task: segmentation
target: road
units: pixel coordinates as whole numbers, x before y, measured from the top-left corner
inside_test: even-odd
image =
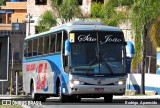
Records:
[[[31,97],[19,97],[21,98],[14,97],[16,98],[11,97],[7,97],[1,96],[0,99],[0,103],[1,105],[2,101],[6,100],[11,102],[11,105],[15,105],[16,103],[21,102],[20,105],[22,105],[26,108],[108,108],[128,108],[159,108],[160,106],[160,95],[157,95],[153,96],[114,96],[113,99],[113,103],[104,103],[104,99],[102,98],[97,98],[87,99],[83,98],[81,102],[77,103],[72,102],[62,103],[58,100],[60,99],[54,97],[50,98],[47,99],[46,102],[42,102],[38,101],[39,103],[35,105],[29,102],[34,102],[29,98]],[[27,103],[24,104],[24,102],[25,102]],[[23,105],[22,103],[23,102]]]
[[[58,99],[47,99],[47,101],[46,102],[42,102],[42,105],[40,106],[29,106],[32,108],[107,108],[105,107],[112,108],[118,108],[116,107],[121,108],[159,108],[160,106],[160,99],[115,99],[114,98],[113,103],[105,103],[103,102],[103,98],[96,99],[96,98],[94,99],[82,99],[82,101],[78,103],[73,103],[69,102],[65,103],[61,103]]]

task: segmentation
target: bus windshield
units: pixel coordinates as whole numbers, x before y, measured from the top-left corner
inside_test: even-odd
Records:
[[[124,74],[125,72],[125,48],[124,44],[120,43],[103,43],[103,45],[101,41],[97,42],[79,42],[81,43],[76,42],[71,44],[71,73],[82,74],[94,74],[92,75],[99,74],[103,75],[108,74],[114,75],[119,74]]]

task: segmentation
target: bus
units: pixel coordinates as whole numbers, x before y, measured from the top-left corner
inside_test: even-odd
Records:
[[[71,22],[54,27],[52,27],[49,31],[38,34],[32,35],[25,38],[24,46],[23,69],[23,85],[24,91],[28,94],[30,94],[32,99],[35,100],[46,101],[46,97],[47,98],[52,96],[59,97],[60,101],[63,102],[71,101],[80,102],[82,98],[97,98],[104,97],[104,103],[112,102],[113,98],[113,95],[122,95],[125,93],[126,75],[126,44],[122,30],[116,27],[106,26],[100,22],[92,21],[73,21]]]

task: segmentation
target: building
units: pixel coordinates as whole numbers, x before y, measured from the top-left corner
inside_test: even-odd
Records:
[[[33,23],[28,24],[27,22],[27,34],[25,35],[32,35],[36,34],[36,26],[40,16],[46,11],[48,10],[52,10],[55,15],[56,13],[54,9],[53,11],[51,4],[51,0],[42,0],[42,2],[39,1],[41,0],[28,0],[27,3],[27,13],[31,16],[33,17],[30,19],[34,21],[34,23]],[[79,6],[81,8],[83,15],[87,16],[86,17],[90,16],[91,2],[93,1],[97,1],[95,0],[78,0]],[[98,1],[104,2],[104,0],[100,0]],[[28,33],[29,32],[31,33]]]
[[[26,19],[27,5],[27,1],[25,0],[18,0],[20,1],[15,0],[11,0],[8,2],[6,2],[4,6],[0,6],[0,36],[9,36],[10,40],[10,46],[9,63],[9,75],[8,77],[10,81],[10,76],[12,61],[12,52],[13,51],[13,68],[12,73],[13,71],[13,83],[15,80],[15,71],[20,71],[22,70],[22,66],[23,50],[23,45],[24,39],[26,36],[26,24],[22,21]],[[4,89],[3,93],[5,93],[6,87],[8,87],[8,86],[10,82],[8,81],[9,82],[4,82]],[[2,93],[0,88],[0,94]],[[13,50],[11,49],[14,49],[14,52]],[[21,78],[19,79],[20,80],[21,80]],[[1,81],[0,84],[1,86]]]

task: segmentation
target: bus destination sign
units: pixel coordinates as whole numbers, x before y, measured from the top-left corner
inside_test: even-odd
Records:
[[[123,43],[124,41],[123,33],[121,32],[116,33],[114,32],[74,32],[76,33],[71,33],[70,36],[70,42],[72,43],[77,42],[75,43],[79,42],[77,43],[83,43],[88,42],[86,43],[91,42],[95,42],[99,41],[101,43],[99,44],[112,43]]]

